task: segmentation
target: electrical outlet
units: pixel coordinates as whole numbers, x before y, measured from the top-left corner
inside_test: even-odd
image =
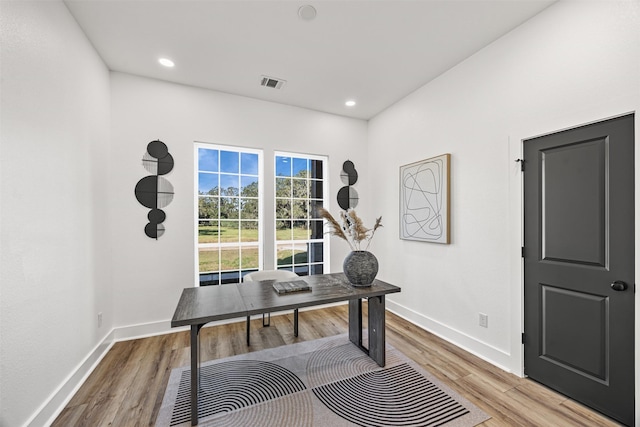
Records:
[[[99,329],[102,325],[102,314],[100,311],[97,316],[98,326]]]
[[[483,313],[479,313],[479,326],[486,328],[488,328],[488,315]]]

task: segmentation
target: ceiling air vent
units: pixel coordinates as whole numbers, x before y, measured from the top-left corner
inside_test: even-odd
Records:
[[[261,83],[262,86],[278,89],[281,89],[282,87],[286,82],[285,80],[280,79],[272,77],[264,76],[262,76]]]

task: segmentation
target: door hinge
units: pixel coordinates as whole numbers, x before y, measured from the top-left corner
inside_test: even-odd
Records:
[[[521,257],[524,258],[525,258],[525,248],[523,245],[521,248]]]
[[[514,161],[520,163],[522,173],[523,172],[525,171],[525,163],[524,159],[517,159]]]
[[[522,333],[521,336],[521,343],[524,344],[525,344],[525,333]]]

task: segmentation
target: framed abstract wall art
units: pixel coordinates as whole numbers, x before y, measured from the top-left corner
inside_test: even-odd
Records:
[[[400,166],[400,239],[446,244],[450,243],[450,154],[444,154],[439,156]]]

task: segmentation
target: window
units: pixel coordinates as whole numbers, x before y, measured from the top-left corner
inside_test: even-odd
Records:
[[[325,271],[326,250],[323,229],[323,221],[317,213],[317,208],[325,205],[324,196],[324,180],[327,158],[317,156],[304,156],[296,154],[276,153],[275,160],[275,224],[276,246],[275,251],[277,268],[295,271],[298,275],[321,274]]]
[[[200,285],[209,285],[238,282],[244,274],[261,269],[262,264],[261,211],[261,196],[262,152],[255,150],[217,146],[206,144],[197,144],[197,197],[197,254]]]

